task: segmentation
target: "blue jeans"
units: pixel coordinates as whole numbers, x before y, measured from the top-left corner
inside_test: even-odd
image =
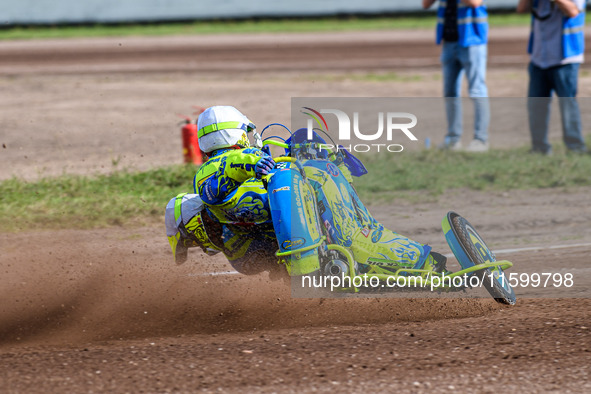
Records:
[[[474,138],[484,142],[488,142],[488,129],[490,121],[490,112],[486,80],[487,44],[465,47],[460,47],[457,42],[443,42],[442,47],[441,59],[443,76],[443,85],[448,125],[448,131],[445,139],[445,143],[453,143],[460,140],[463,131],[462,120],[462,103],[460,98],[462,77],[465,72],[468,83],[468,91],[474,105]]]
[[[579,67],[578,63],[562,65],[543,69],[530,62],[529,67],[530,80],[528,94],[528,110],[529,124],[532,141],[532,147],[533,151],[544,153],[550,153],[552,148],[548,140],[548,127],[550,119],[551,98],[553,90],[559,98],[559,105],[561,114],[563,137],[564,142],[568,149],[576,151],[585,151],[586,147],[583,139],[581,117],[578,103],[576,99]]]

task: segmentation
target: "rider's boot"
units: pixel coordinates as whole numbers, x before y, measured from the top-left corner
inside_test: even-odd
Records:
[[[447,258],[443,255],[433,251],[431,251],[428,256],[423,267],[426,270],[441,274],[447,275],[452,272],[446,269]]]

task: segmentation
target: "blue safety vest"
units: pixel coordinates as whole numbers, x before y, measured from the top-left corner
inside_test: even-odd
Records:
[[[566,58],[583,54],[584,52],[584,34],[585,14],[584,10],[580,10],[580,13],[576,16],[571,18],[564,16],[562,23],[562,36],[563,58]],[[528,53],[532,54],[534,33],[533,24],[535,19],[532,14],[532,22],[531,20],[532,27],[528,47]],[[537,7],[538,1],[534,0],[533,7]]]
[[[458,2],[457,14],[458,32],[459,37],[458,44],[462,47],[466,47],[476,45],[486,44],[488,40],[488,16],[484,1],[479,7],[470,7],[459,1],[461,0],[449,0]],[[445,11],[448,1],[440,0],[437,14],[436,43],[440,44],[443,38],[443,34]]]

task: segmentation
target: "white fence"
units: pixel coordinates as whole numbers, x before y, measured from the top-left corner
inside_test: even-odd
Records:
[[[295,0],[182,0],[0,0],[0,25],[27,24],[95,23],[190,20],[201,19],[265,17],[313,16],[345,14],[373,14],[420,11],[422,0]],[[488,8],[514,8],[518,0],[488,0]]]

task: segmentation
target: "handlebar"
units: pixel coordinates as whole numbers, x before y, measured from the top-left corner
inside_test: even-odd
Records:
[[[264,140],[263,141],[263,148],[269,145],[273,145],[282,148],[289,152],[292,148],[294,149],[298,149],[307,147],[311,147],[312,149],[316,149],[320,148],[328,151],[328,157],[332,158],[332,161],[335,161],[335,154],[333,151],[334,145],[325,144],[316,142],[308,143],[303,143],[293,144],[290,148],[290,145],[283,141],[278,141],[271,136]],[[284,156],[272,158],[276,163],[287,162],[294,163],[300,172],[305,180],[306,176],[303,166],[300,161],[296,157]],[[267,152],[270,153],[270,150],[267,149]]]
[[[285,149],[289,149],[289,145],[287,143],[270,139],[266,139],[268,140],[263,141],[263,146],[270,145],[274,145]]]
[[[306,174],[303,166],[301,162],[297,159],[293,157],[285,156],[281,157],[272,158],[276,163],[287,162],[293,163],[298,169],[303,179],[306,179]]]
[[[297,159],[292,157],[284,156],[280,157],[273,158],[273,159],[276,163],[283,162],[290,162],[294,163],[297,162]]]

